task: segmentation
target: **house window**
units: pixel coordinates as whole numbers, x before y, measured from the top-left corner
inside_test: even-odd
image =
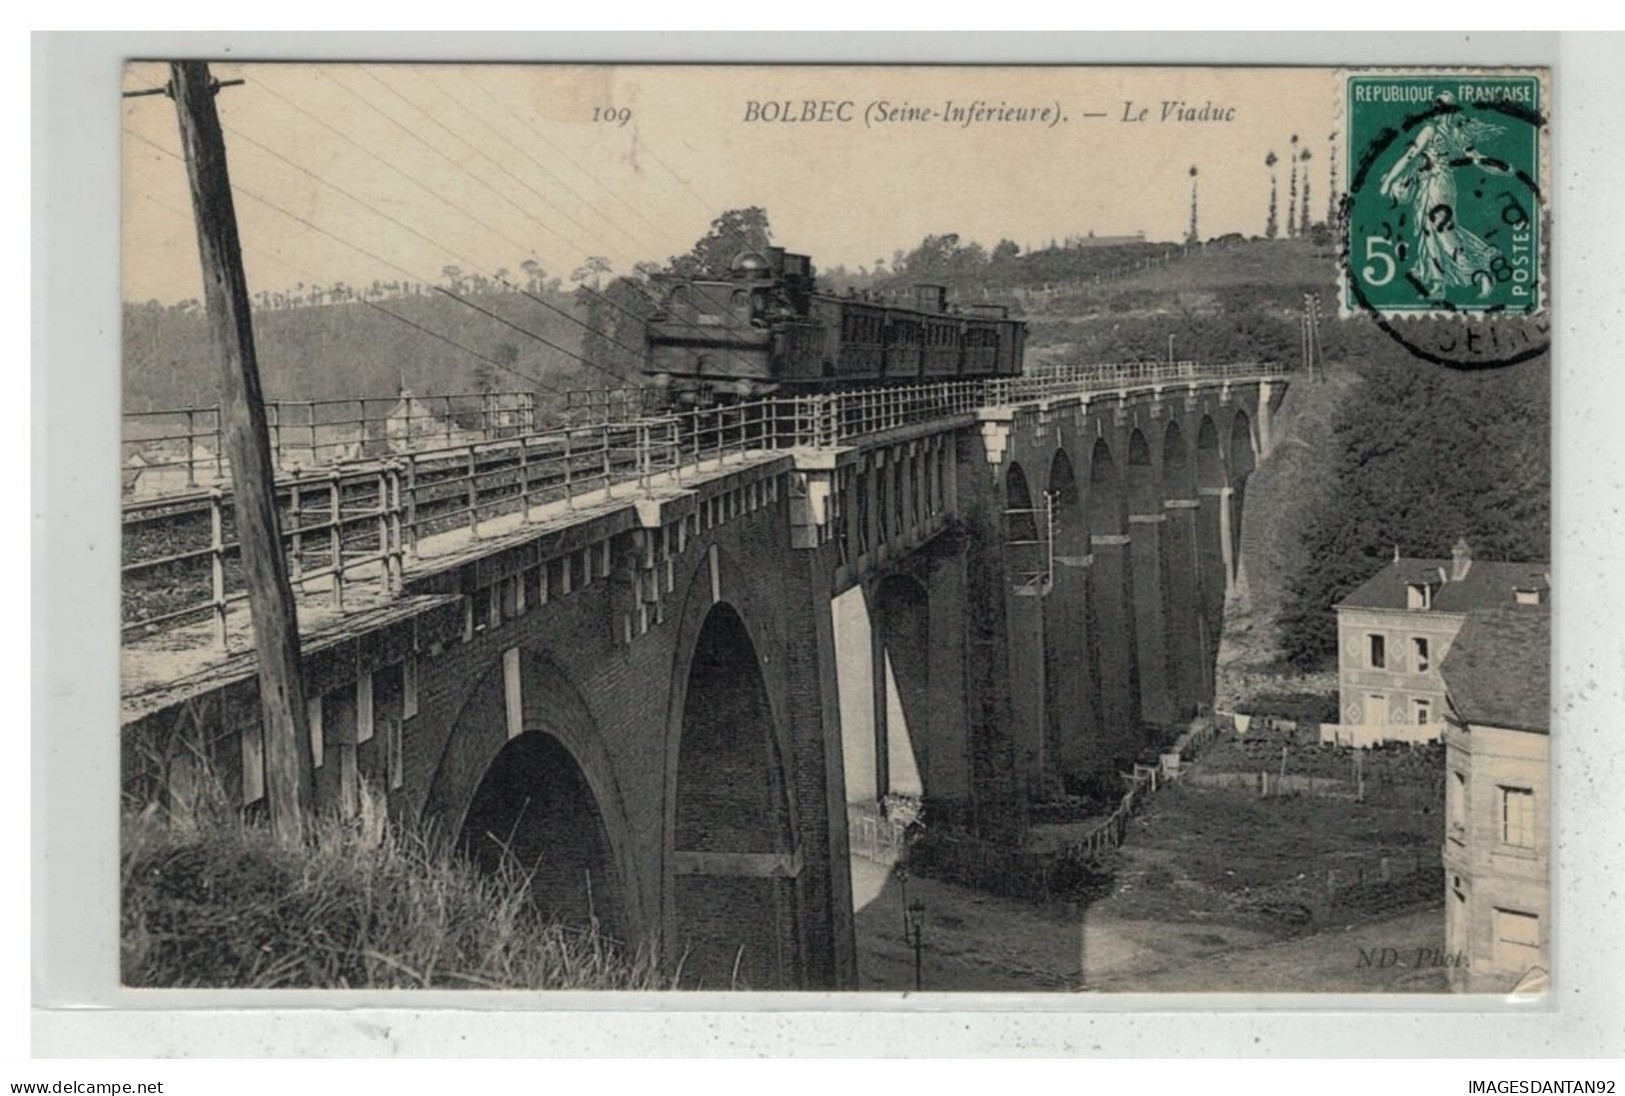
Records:
[[[1521,848],[1534,848],[1534,792],[1529,789],[1502,786],[1500,790],[1501,796],[1501,840],[1503,844]]]
[[[1428,671],[1430,664],[1430,647],[1428,637],[1412,637],[1412,647],[1414,670],[1419,673]]]
[[[1459,841],[1465,837],[1467,798],[1468,791],[1466,774],[1453,770],[1449,796],[1449,820],[1451,836]]]
[[[1495,907],[1494,914],[1494,964],[1499,968],[1524,972],[1540,962],[1540,924],[1538,915]]]
[[[1385,695],[1379,694],[1368,694],[1366,700],[1366,724],[1371,725],[1384,725],[1388,723],[1388,708]]]
[[[1407,589],[1407,609],[1422,609],[1426,607],[1426,588],[1419,584],[1408,584]]]
[[[1419,726],[1431,723],[1431,704],[1429,700],[1416,698],[1413,702],[1413,722]]]
[[[1369,634],[1369,664],[1371,668],[1380,669],[1386,666],[1386,650],[1385,637],[1380,634]]]

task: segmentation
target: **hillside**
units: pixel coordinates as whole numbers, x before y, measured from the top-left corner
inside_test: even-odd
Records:
[[[1275,442],[1272,456],[1259,464],[1247,482],[1241,528],[1241,579],[1237,599],[1228,606],[1220,662],[1267,665],[1279,659],[1279,637],[1275,625],[1284,607],[1286,590],[1293,578],[1309,569],[1309,544],[1303,534],[1317,518],[1324,499],[1337,496],[1339,459],[1334,440],[1335,425],[1350,414],[1347,405],[1364,394],[1361,377],[1345,364],[1334,369],[1327,381],[1313,382],[1300,378],[1291,385],[1274,419]]]
[[[1143,259],[1115,278],[1098,281],[1088,278],[1021,295],[1029,328],[1029,347],[1039,361],[1161,360],[1168,356],[1170,336],[1176,358],[1212,361],[1265,360],[1288,362],[1299,356],[1298,327],[1305,293],[1321,297],[1322,316],[1335,315],[1335,300],[1331,294],[1335,259],[1330,249],[1297,241],[1238,241]],[[1327,345],[1328,354],[1341,348]]]
[[[613,383],[609,377],[579,363],[571,355],[583,354],[584,327],[521,294],[470,294],[472,302],[507,321],[510,327],[442,295],[400,297],[372,304],[358,301],[254,312],[256,346],[266,398],[307,400],[362,396],[391,397],[404,387],[420,392],[471,392],[481,390],[486,373],[492,389],[537,391],[542,384],[560,388],[596,386]],[[124,307],[123,395],[127,411],[216,403],[217,385],[205,316],[200,308],[163,307],[155,303]],[[541,295],[554,308],[589,323],[588,310],[566,295]],[[398,314],[402,320],[386,315],[379,307]]]
[[[1355,346],[1349,361],[1359,387],[1337,405],[1326,445],[1285,450],[1282,460],[1330,461],[1329,489],[1316,494],[1313,506],[1296,510],[1304,551],[1297,564],[1284,569],[1277,620],[1280,658],[1303,669],[1323,666],[1335,656],[1335,615],[1330,607],[1399,552],[1408,556],[1447,557],[1456,540],[1465,536],[1476,558],[1489,560],[1550,561],[1550,357],[1503,369],[1460,371],[1417,362],[1385,340],[1371,348]],[[1245,518],[1269,524],[1279,520],[1268,503]]]
[[[1221,651],[1221,689],[1231,701],[1249,678],[1275,678],[1273,687],[1293,688],[1324,674],[1336,649],[1334,603],[1391,557],[1396,546],[1409,555],[1447,556],[1456,538],[1466,536],[1479,559],[1550,559],[1550,358],[1504,369],[1456,370],[1419,360],[1363,316],[1340,319],[1334,294],[1335,260],[1330,248],[1299,240],[1234,242],[1150,261],[1118,278],[1056,286],[1028,300],[1029,341],[1035,359],[1082,361],[1165,359],[1171,335],[1176,357],[1210,361],[1267,360],[1298,364],[1300,314],[1305,293],[1319,298],[1323,349],[1331,365],[1327,381],[1295,380],[1275,421],[1276,449],[1249,481],[1242,524],[1243,587],[1227,616]],[[1414,332],[1457,320],[1413,320]]]

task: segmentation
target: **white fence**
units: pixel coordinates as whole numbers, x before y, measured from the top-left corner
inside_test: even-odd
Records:
[[[1440,741],[1446,725],[1442,722],[1419,724],[1357,724],[1321,723],[1319,740],[1322,744],[1366,748],[1392,742],[1417,744]]]

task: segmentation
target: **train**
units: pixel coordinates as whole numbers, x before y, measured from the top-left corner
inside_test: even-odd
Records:
[[[993,304],[950,305],[946,285],[919,284],[905,302],[819,291],[810,257],[770,246],[763,251],[743,251],[732,260],[727,279],[665,278],[657,309],[646,324],[645,387],[667,406],[701,406],[768,396],[885,385],[1015,376],[1022,373],[1025,323],[1010,316],[1008,306]]]

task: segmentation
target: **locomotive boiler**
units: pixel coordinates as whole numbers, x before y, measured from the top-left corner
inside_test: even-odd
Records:
[[[1025,325],[1001,305],[950,306],[945,285],[917,285],[906,302],[818,291],[810,258],[772,246],[763,252],[745,251],[732,260],[728,279],[666,279],[659,311],[647,322],[647,383],[671,404],[688,406],[755,398],[777,392],[799,392],[1018,375],[1022,369]]]

